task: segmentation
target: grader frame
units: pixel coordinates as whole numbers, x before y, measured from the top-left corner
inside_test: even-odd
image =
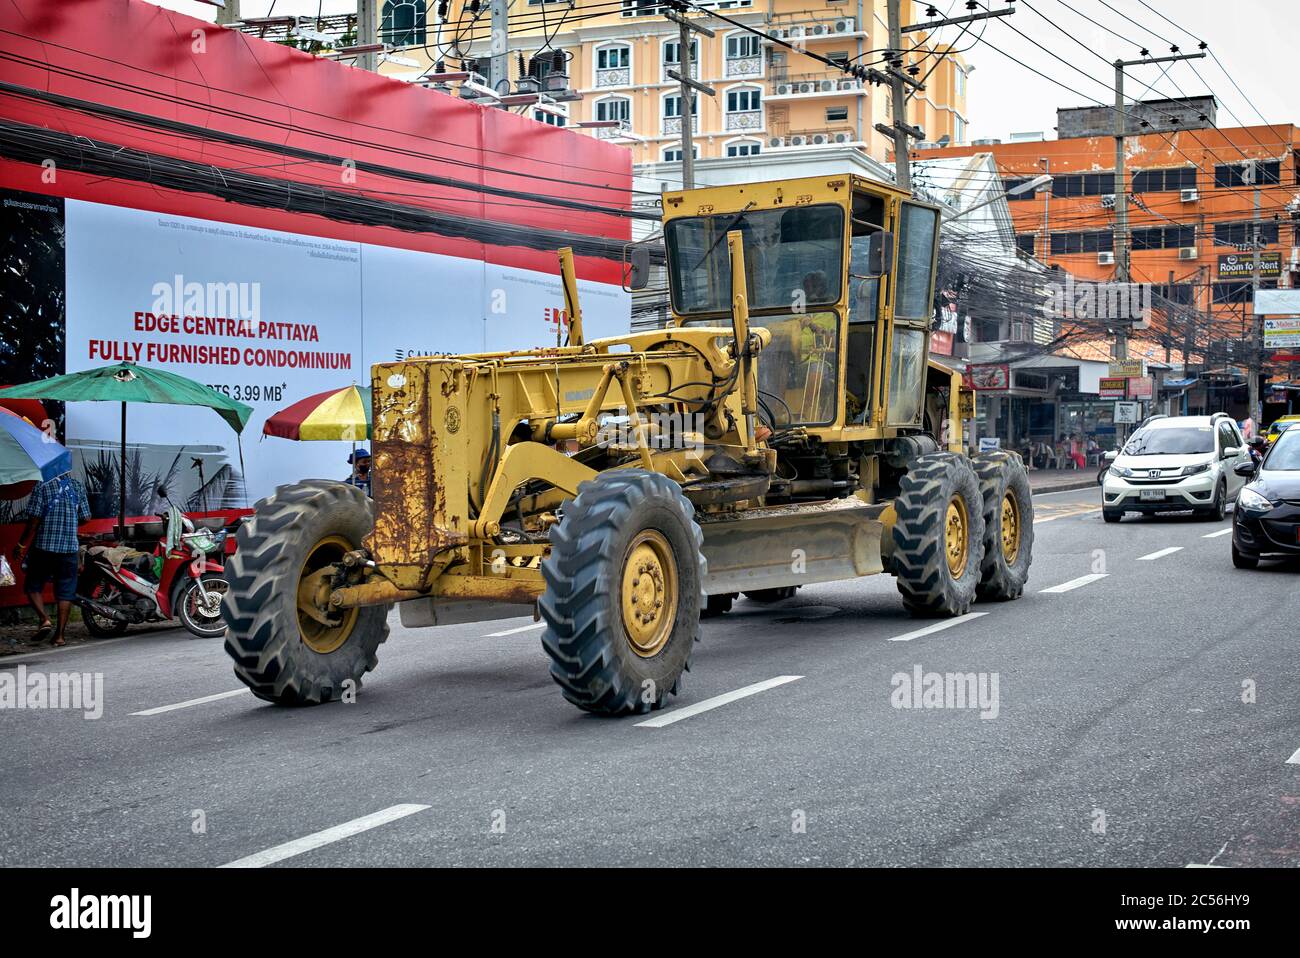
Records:
[[[973,463],[962,455],[961,374],[929,360],[928,342],[940,213],[891,186],[845,175],[664,194],[665,227],[675,324],[664,329],[586,342],[571,251],[559,252],[568,326],[568,343],[531,350],[410,359],[373,367],[373,526],[355,491],[309,486],[278,491],[241,534],[226,611],[236,672],[262,697],[283,702],[322,702],[373,666],[387,608],[398,602],[404,626],[426,626],[504,617],[536,608],[548,624],[543,642],[566,698],[591,711],[616,713],[660,706],[687,666],[700,615],[724,613],[740,592],[762,602],[790,596],[799,586],[892,571],[907,606],[919,614],[961,614],[975,597],[1015,598],[1027,573],[1033,522],[1027,482],[1018,459],[1002,453]],[[294,579],[282,606],[252,604],[250,597],[285,575]]]

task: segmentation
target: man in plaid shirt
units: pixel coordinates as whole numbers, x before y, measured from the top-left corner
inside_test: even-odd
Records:
[[[15,557],[20,563],[26,555],[24,588],[30,603],[39,616],[41,624],[34,638],[40,642],[54,629],[54,646],[62,646],[65,642],[64,633],[77,587],[79,556],[78,525],[91,517],[84,486],[67,473],[38,485],[28,499],[26,510],[27,524],[14,551]],[[49,581],[53,581],[57,608],[57,628],[52,624],[42,599],[42,592]]]

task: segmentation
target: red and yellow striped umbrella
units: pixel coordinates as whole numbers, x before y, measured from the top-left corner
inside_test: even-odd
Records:
[[[331,390],[307,397],[266,419],[263,429],[263,434],[295,440],[338,440],[355,442],[369,439],[371,435],[371,388],[353,385],[340,389]]]

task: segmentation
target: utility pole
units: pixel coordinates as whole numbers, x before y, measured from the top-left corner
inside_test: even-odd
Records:
[[[1115,76],[1115,113],[1114,117],[1115,157],[1114,183],[1116,207],[1116,221],[1113,240],[1116,276],[1117,282],[1130,282],[1130,269],[1128,241],[1128,190],[1125,171],[1125,141],[1127,129],[1123,87],[1126,67],[1203,58],[1207,55],[1203,51],[1192,54],[1178,54],[1162,57],[1127,61],[1120,59],[1114,60]],[[1115,328],[1115,341],[1113,354],[1116,359],[1128,359],[1127,338],[1127,328],[1117,324]]]
[[[890,82],[891,96],[892,124],[875,124],[875,130],[892,139],[894,146],[896,181],[900,188],[911,191],[909,153],[909,139],[924,140],[924,130],[906,122],[907,86],[919,92],[924,86],[906,73],[907,65],[901,35],[919,31],[930,31],[943,26],[961,24],[1010,15],[1015,12],[1014,8],[1009,8],[903,26],[901,18],[901,0],[887,0],[889,47],[886,56],[889,65],[883,75],[871,69],[865,72],[875,82]]]
[[[491,19],[488,86],[501,96],[509,93],[508,26],[508,0],[491,0],[490,11]]]
[[[1253,249],[1251,325],[1250,347],[1248,367],[1248,415],[1257,431],[1261,420],[1260,407],[1259,380],[1262,372],[1263,348],[1262,326],[1261,319],[1254,309],[1254,296],[1260,288],[1261,254],[1261,213],[1260,166],[1257,160],[1248,165],[1254,185],[1252,244]]]
[[[675,5],[675,11],[665,11],[665,17],[679,25],[679,63],[680,71],[666,70],[667,75],[679,82],[682,165],[682,175],[683,189],[694,189],[694,160],[693,133],[694,113],[691,94],[693,90],[701,92],[710,97],[716,96],[716,90],[711,86],[695,81],[691,76],[692,59],[690,50],[693,31],[712,39],[716,34],[712,30],[686,19],[684,15],[686,8],[684,4]]]
[[[357,0],[357,14],[358,18],[357,35],[357,45],[363,46],[376,44],[378,30],[376,0]],[[376,52],[365,52],[357,55],[355,63],[357,68],[373,72],[377,70],[378,62]]]
[[[225,0],[224,6],[217,9],[216,23],[220,25],[225,25],[241,21],[240,4],[240,0]]]

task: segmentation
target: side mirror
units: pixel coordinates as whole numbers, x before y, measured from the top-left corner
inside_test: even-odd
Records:
[[[1108,450],[1103,455],[1104,462],[1112,462],[1118,457],[1118,450]]]
[[[1239,447],[1231,446],[1223,447],[1220,458],[1224,459],[1236,457],[1242,451]]]
[[[648,286],[650,275],[650,250],[648,246],[640,245],[625,247],[626,257],[625,261],[627,282],[627,289],[633,291],[643,290]]]
[[[871,233],[868,240],[867,263],[869,275],[874,276],[883,276],[892,271],[894,264],[894,235],[890,231],[880,230]]]
[[[1257,470],[1256,466],[1253,461],[1240,463],[1233,468],[1236,475],[1249,478],[1254,476]]]

